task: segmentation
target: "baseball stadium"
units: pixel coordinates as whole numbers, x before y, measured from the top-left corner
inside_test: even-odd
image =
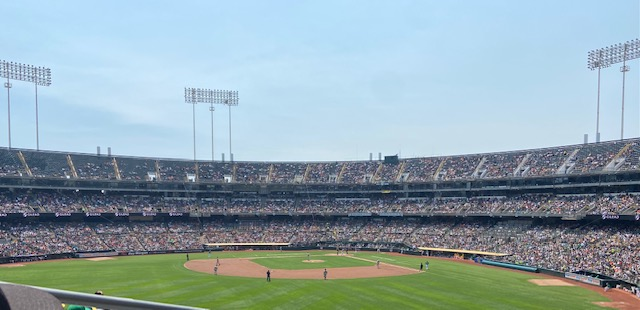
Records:
[[[417,1],[325,0],[321,1],[253,0],[231,1],[22,1],[1,2],[0,113],[0,310],[388,309],[593,309],[640,310],[640,76],[639,1]]]
[[[67,292],[79,300],[103,308],[116,308],[113,300],[138,301],[197,308],[384,308],[392,306],[441,309],[598,309],[605,307],[636,310],[640,303],[636,295],[640,272],[638,264],[640,244],[640,138],[506,152],[440,157],[402,158],[387,156],[382,160],[322,162],[216,162],[11,149],[0,149],[1,184],[0,243],[2,281]],[[107,295],[100,299],[90,295],[97,290]]]

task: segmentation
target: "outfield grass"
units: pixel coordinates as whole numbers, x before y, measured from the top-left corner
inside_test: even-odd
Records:
[[[184,268],[185,254],[180,254],[125,257],[102,261],[91,261],[83,259],[53,261],[12,268],[0,268],[0,280],[4,281],[90,293],[101,289],[106,295],[125,297],[215,309],[277,308],[284,309],[382,309],[386,308],[443,309],[604,309],[592,304],[593,301],[608,301],[598,293],[578,287],[544,287],[529,283],[527,279],[540,278],[535,275],[448,261],[430,259],[430,271],[398,277],[335,280],[299,280],[274,278],[270,284],[261,279],[219,276],[191,271]],[[207,259],[239,257],[256,257],[255,261],[270,268],[283,268],[277,266],[296,263],[309,268],[319,268],[316,264],[301,263],[307,259],[307,252],[220,252],[208,257],[207,253],[190,253],[191,259]],[[425,257],[397,256],[372,252],[361,252],[355,255],[363,258],[417,269]],[[322,255],[331,252],[311,251],[311,259],[320,259],[340,265],[340,263],[372,263],[346,258]]]

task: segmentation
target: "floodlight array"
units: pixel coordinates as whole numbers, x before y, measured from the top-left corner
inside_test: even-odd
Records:
[[[185,102],[194,104],[199,103],[204,103],[223,104],[231,106],[237,106],[239,101],[238,91],[220,90],[216,90],[196,88],[185,88]]]
[[[594,50],[588,52],[588,69],[593,70],[600,68],[605,68],[617,63],[619,63],[634,59],[640,58],[640,39],[634,39],[624,43],[620,43],[607,47]]]
[[[11,62],[0,60],[0,77],[5,78],[22,81],[31,82],[41,86],[51,86],[51,70],[48,68]]]

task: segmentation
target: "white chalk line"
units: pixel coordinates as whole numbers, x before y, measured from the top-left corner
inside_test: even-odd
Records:
[[[397,265],[383,262],[382,261],[379,263],[386,265],[398,268],[414,271],[418,270],[418,269],[407,267]],[[352,256],[348,256],[349,258],[356,259],[369,262],[376,263],[376,261],[364,258]],[[375,256],[374,257],[383,259],[385,258]]]

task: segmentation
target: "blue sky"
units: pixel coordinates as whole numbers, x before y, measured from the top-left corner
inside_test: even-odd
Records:
[[[372,156],[398,154],[403,158],[503,151],[582,143],[585,132],[593,142],[596,124],[597,73],[587,69],[587,51],[640,37],[640,1],[397,1],[4,1],[0,5],[0,59],[52,68],[53,85],[39,88],[40,149],[92,153],[100,146],[104,154],[109,146],[113,154],[193,159],[192,107],[184,102],[184,87],[239,90],[240,104],[231,110],[232,149],[236,161],[310,161],[365,160]],[[12,147],[36,149],[34,85],[12,80],[11,97]],[[602,71],[600,130],[602,140],[620,139],[622,75],[617,64]],[[640,62],[633,60],[625,81],[625,138],[640,137]],[[207,104],[196,105],[196,146],[198,159],[211,159],[211,115]],[[229,157],[229,110],[219,105],[214,114],[214,146],[216,160]],[[0,146],[8,146],[6,88],[0,89]]]

